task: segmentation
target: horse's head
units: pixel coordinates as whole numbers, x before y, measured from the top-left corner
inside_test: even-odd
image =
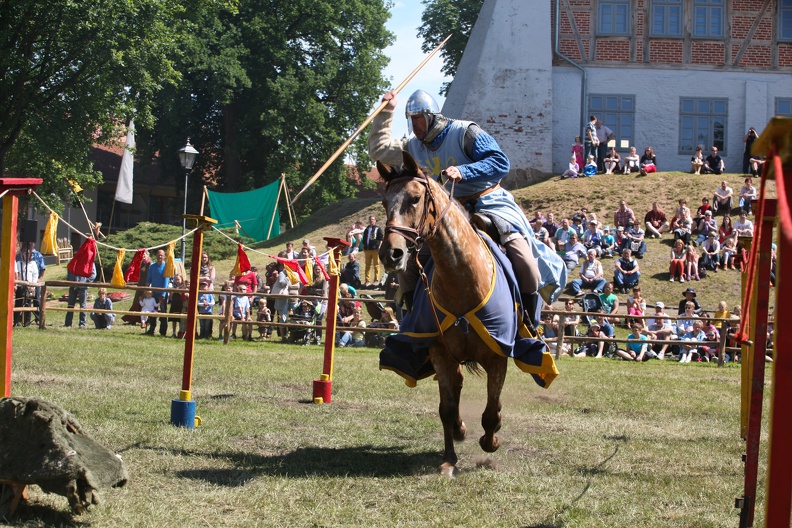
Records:
[[[383,202],[387,217],[384,240],[379,249],[379,257],[387,271],[404,272],[410,252],[423,241],[431,227],[430,206],[435,202],[431,188],[434,183],[421,171],[409,153],[405,151],[403,155],[404,167],[399,171],[377,162],[378,171],[387,184]],[[434,203],[433,212],[438,208]]]

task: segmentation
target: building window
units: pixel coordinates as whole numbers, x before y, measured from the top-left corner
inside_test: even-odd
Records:
[[[610,36],[615,35],[630,35],[630,3],[626,0],[609,0],[598,2],[597,19],[597,29],[598,35]]]
[[[775,110],[774,114],[777,116],[792,117],[792,98],[776,98],[775,105]]]
[[[792,0],[779,0],[778,32],[778,39],[782,41],[792,41]]]
[[[635,98],[631,95],[589,95],[589,113],[597,116],[600,121],[614,132],[615,145],[618,151],[627,152],[633,144],[635,109]]]
[[[712,146],[717,147],[722,155],[727,155],[725,133],[728,115],[728,100],[717,98],[681,98],[680,103],[680,131],[679,154],[693,154],[697,146],[702,146],[705,151]]]
[[[180,201],[175,198],[158,196],[151,196],[149,203],[149,221],[156,223],[177,225],[181,225]]]
[[[651,5],[651,35],[657,37],[678,37],[682,36],[682,0],[654,0]]]
[[[693,5],[693,32],[692,36],[696,38],[722,38],[724,35],[724,12],[725,14],[724,0],[694,0]]]

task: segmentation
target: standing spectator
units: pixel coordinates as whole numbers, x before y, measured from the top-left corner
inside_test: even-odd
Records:
[[[257,303],[257,314],[256,321],[260,323],[268,323],[272,321],[271,312],[269,308],[268,308],[264,299],[259,299]],[[270,327],[263,324],[258,324],[259,340],[270,337]]]
[[[640,172],[641,175],[647,175],[647,173],[652,173],[657,172],[656,163],[656,157],[653,151],[652,147],[646,147],[644,154],[641,156],[640,163],[641,167]]]
[[[92,312],[90,316],[95,325],[96,329],[103,329],[110,330],[115,319],[115,314],[111,313],[100,313]],[[106,288],[103,287],[98,289],[98,295],[94,302],[93,307],[94,310],[113,310],[113,305],[112,300],[108,297]]]
[[[252,266],[249,270],[242,275],[234,277],[233,282],[236,290],[239,286],[243,284],[246,286],[246,291],[252,293],[256,293],[259,289],[257,266]]]
[[[625,174],[629,174],[634,172],[638,172],[641,170],[640,165],[640,157],[637,153],[635,146],[630,147],[629,153],[624,157],[623,172]]]
[[[38,283],[40,277],[38,265],[33,259],[32,251],[26,247],[17,255],[17,259],[15,263],[15,280],[31,283]],[[30,301],[31,305],[36,302],[35,286],[19,285],[15,287],[15,300],[14,305],[17,307],[23,307],[30,304],[25,301]],[[14,312],[13,317],[15,327],[23,321],[25,326],[30,325],[31,312]],[[81,313],[84,322],[85,313]],[[67,315],[71,315],[71,311]]]
[[[202,254],[200,271],[199,276],[199,283],[202,281],[206,282],[208,290],[214,290],[214,283],[216,276],[216,271],[207,252],[203,252]]]
[[[231,326],[232,338],[236,338],[237,323],[242,322],[242,323],[252,321],[251,313],[250,298],[246,295],[247,291],[247,285],[242,283],[237,286],[238,295],[232,297],[232,320],[234,321]],[[249,324],[242,324],[242,339],[245,341],[252,341],[252,326]]]
[[[307,248],[309,257],[312,258],[316,256],[317,252],[315,246],[311,245],[310,240],[305,238],[302,242],[301,254],[302,253],[304,249],[305,251]]]
[[[160,304],[154,296],[152,290],[145,290],[140,301],[140,311],[144,314],[151,313],[155,313],[160,309]],[[141,325],[141,329],[145,331],[146,334],[153,335],[153,332],[149,333],[147,330],[149,315],[140,315]]]
[[[597,166],[599,172],[606,172],[605,160],[608,155],[609,148],[607,143],[615,137],[614,132],[609,128],[603,124],[601,120],[597,119],[595,126],[598,141],[597,154]],[[615,153],[615,148],[611,150]]]
[[[685,282],[686,247],[682,239],[677,239],[674,243],[674,245],[671,251],[669,271],[670,277],[670,282],[673,282],[678,275],[680,282]]]
[[[156,261],[150,264],[147,277],[148,287],[157,288],[168,288],[170,285],[170,278],[164,276],[165,266],[165,250],[159,249],[156,255]],[[153,296],[159,305],[158,312],[163,313],[167,312],[167,293],[162,291],[153,292]],[[161,336],[166,336],[168,328],[168,321],[166,317],[160,317],[160,329],[159,331]],[[157,318],[152,317],[146,331],[150,335],[154,334],[157,322]]]
[[[718,152],[717,147],[713,146],[710,151],[710,155],[705,160],[701,171],[707,174],[715,174],[719,175],[725,172],[725,164]]]
[[[601,263],[596,258],[596,254],[593,249],[589,249],[586,254],[586,259],[582,264],[579,273],[579,278],[572,281],[571,286],[576,297],[580,297],[584,294],[582,289],[592,290],[596,293],[600,293],[604,288],[606,281]]]
[[[293,260],[297,258],[298,257],[298,253],[294,250],[294,246],[293,242],[289,241],[286,244],[286,251],[285,249],[286,256],[285,258],[289,260]]]
[[[597,152],[599,144],[599,141],[597,137],[596,128],[597,117],[591,114],[589,123],[584,127],[584,159],[588,159],[591,155],[596,159]]]
[[[727,183],[724,179],[721,183],[719,188],[715,191],[712,202],[715,209],[715,215],[722,211],[726,214],[730,214],[732,207],[733,189],[727,185]]]
[[[86,284],[78,286],[69,286],[68,308],[74,308],[78,301],[81,309],[85,310],[86,306],[87,289],[88,289],[87,283],[94,282],[96,277],[96,266],[92,263],[92,272],[89,277],[75,276],[71,272],[67,272],[67,280]],[[79,315],[79,328],[86,328],[86,311],[81,311]],[[66,314],[64,326],[71,328],[74,314],[71,311]]]
[[[170,306],[169,313],[174,314],[186,313],[186,305],[187,293],[184,289],[183,281],[181,275],[175,275],[172,280],[172,287],[174,291],[170,292]],[[172,327],[172,337],[184,338],[186,319],[170,317],[169,320]]]
[[[650,237],[653,238],[662,238],[662,233],[670,229],[670,225],[664,212],[659,207],[658,202],[653,202],[651,210],[646,213],[644,220],[645,225]]]
[[[635,220],[635,215],[632,209],[629,208],[624,200],[621,200],[619,206],[618,210],[614,214],[614,224],[617,228],[621,226],[626,228],[630,219]]]
[[[752,151],[752,146],[755,141],[759,137],[754,127],[750,127],[743,139],[745,146],[743,157],[742,168],[742,174],[749,174],[749,167]]]
[[[698,175],[700,175],[702,168],[704,164],[704,159],[702,147],[697,145],[695,153],[691,158],[691,173]]]
[[[285,266],[281,263],[277,263],[277,274],[273,283],[270,293],[274,295],[285,295],[281,298],[276,298],[274,302],[274,308],[277,315],[277,320],[282,323],[286,323],[288,319],[290,302],[288,297],[284,297],[289,293],[289,288],[290,282],[288,277],[285,272]],[[278,333],[284,343],[287,341],[288,330],[284,327],[278,327]],[[285,259],[285,252],[281,252],[278,256]]]
[[[615,290],[623,293],[627,293],[629,289],[637,285],[640,278],[640,270],[638,262],[632,258],[631,249],[625,248],[622,252],[622,257],[615,262],[614,280]]]
[[[749,177],[744,179],[744,186],[741,188],[739,196],[739,208],[749,214],[751,214],[751,209],[752,205],[751,202],[757,198],[757,190],[752,184],[752,179]]]
[[[35,247],[35,242],[27,242],[25,244],[26,248],[30,255],[30,259],[36,264],[38,272],[38,277],[37,281],[32,281],[35,282],[42,281],[46,270],[46,264],[43,256]],[[41,289],[40,287],[35,287],[35,299],[40,307],[41,302],[40,293]],[[22,262],[22,252],[20,251],[16,256],[16,262]],[[27,314],[28,318],[29,314]]]
[[[747,219],[747,214],[745,211],[741,211],[739,215],[739,219],[733,224],[734,231],[738,237],[743,236],[753,237],[754,227],[752,221]]]
[[[369,224],[365,229],[363,233],[363,246],[365,258],[365,283],[366,287],[372,286],[371,273],[373,267],[373,285],[378,287],[380,279],[380,266],[378,252],[380,246],[383,240],[383,231],[376,223],[376,217],[372,215],[369,218]]]
[[[211,291],[209,279],[202,279],[199,281],[201,292],[199,293],[197,305],[199,315],[212,315],[215,302],[214,296]],[[198,318],[199,330],[198,338],[202,339],[211,339],[213,331],[213,319],[209,318]]]
[[[620,164],[621,158],[617,151],[616,151],[615,147],[611,147],[609,153],[604,157],[605,174],[613,174],[621,170]]]
[[[577,163],[578,167],[582,167],[584,159],[584,148],[580,136],[576,136],[574,143],[571,150],[572,155],[575,157],[575,162]]]

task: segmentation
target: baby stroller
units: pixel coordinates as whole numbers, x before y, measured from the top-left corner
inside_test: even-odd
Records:
[[[584,312],[597,313],[603,309],[603,304],[598,294],[594,293],[585,293],[579,302]],[[595,319],[595,316],[583,316],[584,321],[590,325]]]
[[[311,301],[305,300],[300,303],[297,313],[289,315],[288,322],[301,325],[315,325],[317,322],[317,313],[316,308]],[[317,329],[313,328],[293,328],[290,329],[288,341],[294,344],[308,345],[318,340],[317,335]]]

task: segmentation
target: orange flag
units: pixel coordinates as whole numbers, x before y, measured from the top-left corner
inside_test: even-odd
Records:
[[[251,267],[250,262],[245,252],[244,252],[242,244],[238,243],[238,252],[236,262],[234,267],[232,271],[232,275],[237,276],[241,276],[249,271]]]

